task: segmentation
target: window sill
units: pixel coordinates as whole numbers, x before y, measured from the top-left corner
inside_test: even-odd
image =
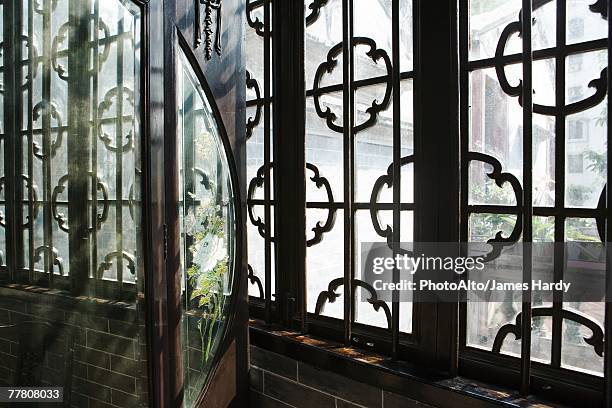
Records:
[[[49,306],[58,307],[68,310],[74,310],[83,313],[89,312],[120,320],[125,319],[129,315],[136,313],[136,303],[105,299],[91,296],[74,296],[63,290],[45,288],[40,286],[22,284],[2,283],[0,286],[0,299],[4,299],[11,302],[20,302],[34,304],[41,306]]]
[[[455,408],[460,407],[492,407],[496,406],[517,407],[535,406],[540,407],[560,407],[531,397],[523,398],[515,391],[492,386],[460,377],[450,378],[446,375],[426,368],[403,362],[393,362],[388,357],[350,347],[345,347],[341,344],[319,339],[291,331],[267,327],[259,320],[250,320],[250,340],[252,345],[303,362],[357,381],[437,407]]]

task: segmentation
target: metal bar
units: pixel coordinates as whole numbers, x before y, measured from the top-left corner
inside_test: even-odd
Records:
[[[555,209],[562,214],[554,217],[554,242],[565,242],[565,218],[560,210],[565,209],[565,116],[562,112],[555,116]],[[552,367],[561,367],[562,329],[563,320],[561,313],[563,306],[563,292],[555,292],[553,302],[551,363]],[[565,106],[565,56],[557,55],[555,66],[556,72],[555,93],[556,107]],[[557,0],[556,43],[557,47],[565,48],[566,40],[566,0]],[[554,280],[558,281],[563,278],[564,270],[564,246],[555,245],[554,256]]]
[[[5,85],[4,98],[4,162],[5,170],[4,174],[5,180],[4,191],[6,203],[5,209],[6,215],[5,228],[6,256],[5,260],[10,282],[15,280],[17,271],[15,246],[18,238],[15,226],[16,220],[14,216],[15,212],[14,208],[16,200],[14,190],[15,178],[14,147],[17,131],[14,111],[16,98],[18,94],[15,76],[15,29],[14,18],[17,2],[7,2],[4,6],[3,40],[6,45],[3,60],[5,68],[3,81]]]
[[[582,53],[588,51],[592,51],[606,49],[607,45],[607,39],[598,39],[578,43],[565,45],[557,48],[557,47],[546,48],[533,51],[533,61],[538,60],[562,57],[565,57],[572,54]],[[471,61],[469,61],[467,65],[469,71],[485,68],[494,67],[497,60],[504,65],[508,65],[521,63],[524,54],[511,54],[499,59],[494,57]]]
[[[523,106],[523,185],[524,189],[523,216],[523,241],[524,245],[523,256],[523,283],[531,284],[531,270],[532,264],[530,243],[532,242],[532,169],[533,162],[532,149],[532,116],[533,100],[532,67],[533,60],[532,47],[532,0],[522,0],[522,33],[523,77],[522,84]],[[521,394],[528,395],[530,388],[531,366],[531,325],[532,321],[531,310],[531,290],[523,291],[522,310],[521,365],[520,374],[521,378],[520,385]]]
[[[123,104],[124,94],[123,84],[124,58],[124,36],[117,43],[117,64],[116,68],[118,93],[117,91],[117,97],[115,141],[117,149],[115,156],[116,164],[115,185],[116,198],[121,201],[123,197],[123,124],[123,114],[124,108]],[[115,222],[116,234],[116,250],[118,254],[116,267],[117,271],[116,280],[121,283],[123,280],[124,261],[122,256],[123,250],[123,205],[121,204],[116,206]],[[124,20],[120,17],[117,27],[118,32],[124,32]],[[118,4],[118,15],[121,15],[123,5]],[[97,184],[97,180],[93,179],[91,184]],[[96,26],[95,31],[98,31]]]
[[[351,344],[352,330],[352,325],[354,317],[354,298],[352,284],[354,277],[353,263],[354,231],[353,224],[354,210],[352,205],[354,196],[353,185],[354,165],[353,161],[354,143],[354,94],[353,81],[354,77],[353,58],[353,46],[352,42],[353,36],[353,0],[342,0],[343,41],[343,154],[344,176],[344,277],[344,342],[347,347]]]
[[[22,282],[27,282],[27,275],[22,272],[25,263],[24,254],[24,219],[23,212],[24,185],[26,182],[23,177],[23,139],[22,135],[23,123],[23,94],[21,89],[21,85],[24,77],[24,66],[20,66],[14,73],[15,98],[13,102],[14,104],[15,126],[13,151],[14,159],[14,197],[15,201],[14,210],[14,227],[16,228],[15,255],[16,270],[17,279]],[[23,33],[23,2],[19,0],[16,4],[14,11],[14,30],[15,40],[14,55],[15,61],[21,61],[23,52],[21,41]]]
[[[612,285],[612,259],[611,255],[612,235],[612,220],[610,216],[610,212],[612,204],[612,189],[610,185],[612,178],[612,166],[607,165],[606,212],[606,294],[605,313],[604,370],[605,385],[604,394],[606,407],[612,406],[612,341],[610,341],[612,334],[612,292],[610,289]],[[607,120],[607,164],[612,163],[612,154],[610,148],[612,145],[612,119],[610,116],[610,97],[612,94],[612,75],[608,68],[607,95],[608,93]],[[612,2],[608,1],[607,4],[608,26],[608,36],[607,40],[608,52],[608,67],[612,67],[612,20],[610,18],[612,11]]]
[[[94,292],[97,296],[100,292],[98,282],[102,280],[100,276],[96,276],[98,263],[97,232],[98,197],[97,186],[98,173],[97,168],[97,152],[99,125],[99,113],[97,105],[99,98],[99,82],[98,74],[100,70],[100,65],[98,49],[99,35],[98,25],[100,20],[99,7],[99,0],[94,1],[93,20],[94,28],[93,33],[94,37],[93,56],[93,69],[95,77],[92,84],[92,99],[91,104],[92,116],[91,149],[92,153],[91,158],[92,166],[91,170],[92,174],[91,193],[91,214],[92,226],[91,243],[92,269],[91,273],[94,279]]]
[[[467,158],[469,150],[470,130],[470,87],[468,67],[468,63],[469,13],[467,1],[459,1],[459,59],[460,115],[459,119],[460,123],[460,171],[461,175],[460,182],[460,226],[459,230],[460,242],[469,242],[469,218],[470,214],[469,205],[469,162]],[[467,330],[467,302],[462,302],[459,306],[459,348],[463,350],[466,346]],[[464,255],[464,249],[460,256]]]
[[[43,199],[45,203],[43,207],[44,250],[44,270],[48,273],[49,285],[51,288],[53,284],[53,260],[51,256],[53,249],[53,221],[51,205],[52,190],[51,171],[51,134],[50,113],[48,109],[42,116],[41,121],[42,127],[43,149]],[[42,90],[42,102],[51,104],[51,67],[50,63],[51,45],[51,0],[43,0],[43,57]]]
[[[32,131],[33,127],[33,74],[35,67],[33,59],[33,46],[28,47],[28,73],[29,77],[27,91],[28,105],[27,120],[27,133],[28,173],[29,184],[27,200],[28,204],[28,245],[29,265],[28,282],[34,282],[34,230],[35,226],[34,221],[34,173],[33,164],[34,160],[33,149],[33,135]],[[33,23],[33,2],[30,0],[28,3],[28,39],[34,38]]]
[[[606,210],[604,209],[590,208],[566,208],[546,207],[533,207],[533,215],[536,216],[549,217],[556,216],[585,218],[594,218],[605,215]],[[467,212],[471,214],[472,213],[512,214],[520,214],[524,211],[522,206],[483,205],[467,205]]]
[[[401,121],[400,62],[400,19],[399,0],[393,0],[391,17],[392,21],[392,68],[393,104],[393,240],[395,245],[399,245],[401,234],[400,235],[401,221],[401,209],[400,207],[401,199]],[[400,312],[399,293],[396,289],[393,293],[391,330],[392,332],[392,359],[397,360],[398,356],[399,342]],[[399,282],[400,277],[398,268],[394,267],[393,272],[393,282]],[[393,255],[395,256],[398,248],[393,247]]]
[[[271,228],[271,223],[272,219],[270,206],[264,207],[264,222],[266,226],[265,249],[265,320],[268,325],[272,322],[272,292],[271,285],[272,277],[271,262],[272,256],[271,239],[272,235]],[[270,79],[271,69],[270,65],[271,45],[271,32],[270,27],[271,23],[270,6],[271,0],[264,0],[264,96],[265,100],[270,100]],[[266,103],[264,107],[264,167],[271,163],[270,116],[270,103]],[[274,169],[270,169],[265,175],[264,190],[264,199],[270,203],[271,195],[270,174]]]
[[[374,85],[385,84],[389,81],[389,75],[382,75],[384,76],[379,76],[355,80],[353,85],[355,90],[360,88]],[[335,92],[339,92],[343,90],[343,84],[339,83],[341,84],[337,84],[320,87],[315,89],[315,88],[310,89],[306,92],[306,96],[308,97],[316,95],[323,95],[329,93]],[[400,80],[410,79],[414,78],[414,71],[406,71],[400,73]]]
[[[306,235],[295,231],[306,231],[306,173],[305,150],[305,123],[306,107],[304,77],[304,41],[305,21],[303,4],[296,2],[277,1],[272,3],[272,16],[283,16],[272,20],[272,32],[275,36],[272,46],[273,80],[272,86],[275,104],[284,107],[282,114],[273,115],[273,156],[284,160],[274,160],[274,191],[292,192],[292,194],[280,194],[274,198],[275,235],[279,237],[275,242],[276,261],[275,269],[279,271],[293,271],[287,274],[276,273],[277,308],[280,322],[286,327],[290,327],[296,317],[299,322],[299,330],[305,333],[307,316],[306,309]]]

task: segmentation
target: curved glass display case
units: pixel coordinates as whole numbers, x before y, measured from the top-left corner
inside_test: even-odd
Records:
[[[180,179],[180,204],[182,295],[182,328],[181,333],[183,350],[184,401],[186,406],[194,406],[212,371],[217,353],[229,325],[231,306],[231,298],[235,266],[236,227],[233,188],[228,160],[223,141],[223,133],[200,82],[181,49],[178,64],[177,92],[178,98],[178,128],[180,155],[179,159]]]

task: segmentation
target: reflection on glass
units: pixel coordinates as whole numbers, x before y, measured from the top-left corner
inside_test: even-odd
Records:
[[[182,149],[180,158],[181,196],[180,209],[182,250],[181,254],[183,299],[182,334],[184,356],[184,372],[185,404],[190,407],[194,404],[209,375],[213,359],[217,352],[229,319],[229,308],[235,264],[235,230],[233,193],[228,161],[217,122],[200,83],[181,49],[179,63],[179,77],[177,88],[180,99],[179,110],[179,136]]]

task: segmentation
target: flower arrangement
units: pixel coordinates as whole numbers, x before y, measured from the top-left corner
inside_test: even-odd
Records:
[[[229,261],[226,234],[226,218],[222,207],[218,202],[217,193],[217,184],[207,178],[205,185],[210,198],[201,202],[198,206],[191,208],[185,219],[185,229],[191,240],[188,250],[191,255],[189,266],[187,271],[188,301],[191,305],[195,305],[201,311],[197,327],[201,335],[203,364],[207,362],[210,357],[217,329],[223,321],[223,311],[226,298],[224,287],[229,268]],[[216,163],[218,158],[210,134],[202,134],[196,142],[199,163]],[[187,194],[195,201],[195,194],[188,192]]]

